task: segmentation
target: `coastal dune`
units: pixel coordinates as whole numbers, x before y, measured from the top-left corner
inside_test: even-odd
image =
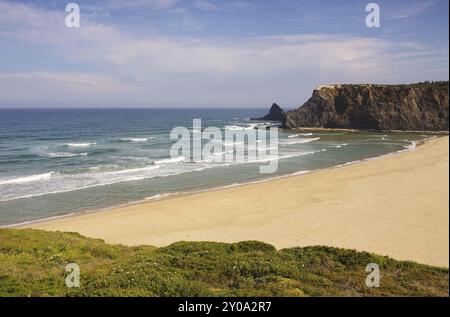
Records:
[[[55,231],[73,231],[89,237],[100,238],[110,243],[133,245],[147,244],[157,246],[165,246],[179,240],[235,242],[245,240],[260,240],[274,245],[278,248],[299,246],[324,245],[372,252],[398,259],[445,267],[449,265],[449,140],[447,136],[430,140],[413,150],[359,163],[286,178],[199,193],[184,195],[117,208],[106,211],[87,213],[45,222],[31,224],[26,227]]]

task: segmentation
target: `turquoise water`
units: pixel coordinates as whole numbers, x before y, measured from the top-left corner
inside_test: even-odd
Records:
[[[433,135],[421,133],[380,133],[336,131],[279,131],[278,168],[274,174],[259,174],[260,163],[245,162],[232,164],[185,160],[170,160],[169,151],[175,140],[170,140],[170,131],[177,126],[184,126],[192,129],[192,118],[202,118],[202,127],[215,126],[223,130],[228,126],[243,128],[252,127],[248,117],[262,116],[266,110],[256,109],[94,109],[87,110],[74,109],[25,109],[21,110],[0,110],[0,225],[10,225],[84,211],[103,208],[163,197],[174,193],[195,191],[255,181],[300,172],[307,172],[378,156],[414,147],[415,142]],[[269,124],[260,121],[260,125]]]

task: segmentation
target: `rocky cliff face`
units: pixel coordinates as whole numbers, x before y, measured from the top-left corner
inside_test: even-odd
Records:
[[[440,131],[449,130],[449,100],[448,83],[441,84],[381,85],[344,85],[322,86],[315,89],[311,98],[302,106],[296,110],[287,112],[282,127],[287,128],[310,127],[363,129],[376,130],[407,130]]]
[[[258,118],[251,118],[251,120],[259,120],[278,121],[283,121],[285,117],[285,112],[280,106],[275,103],[273,103],[270,109],[268,114],[262,117]]]

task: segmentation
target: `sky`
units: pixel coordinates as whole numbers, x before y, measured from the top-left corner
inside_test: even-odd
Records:
[[[375,1],[380,7],[380,28],[369,28],[366,24],[366,5],[372,1],[356,0],[146,0],[103,0],[99,1],[75,0],[80,8],[80,28],[70,28],[65,25],[67,1],[54,0],[14,1],[0,0],[0,108],[26,107],[269,107],[274,101],[284,108],[297,108],[310,97],[314,88],[320,85],[344,83],[380,83],[385,84],[408,83],[430,80],[449,80],[449,0],[391,0]]]

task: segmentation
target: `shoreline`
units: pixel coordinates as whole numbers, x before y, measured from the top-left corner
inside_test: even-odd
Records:
[[[377,130],[363,129],[341,128],[332,128],[310,127],[304,127],[288,128],[284,128],[280,127],[281,130],[292,131],[319,131],[324,132],[322,131],[339,132],[357,132],[380,133],[421,133],[434,134],[444,136],[449,136],[450,132],[446,130],[438,130],[434,131],[422,130]]]
[[[448,267],[448,207],[443,207],[448,199],[448,181],[440,171],[427,172],[423,162],[429,162],[429,156],[438,150],[440,154],[439,169],[442,169],[441,159],[448,160],[448,135],[429,140],[415,150],[407,149],[364,160],[360,162],[311,172],[306,174],[281,176],[277,179],[265,180],[195,193],[178,194],[163,198],[105,210],[67,216],[63,218],[14,227],[79,232],[86,236],[104,239],[108,242],[131,245],[148,244],[158,246],[164,246],[179,240],[202,240],[228,242],[247,240],[259,240],[273,244],[278,248],[321,244],[367,251],[390,256],[396,259],[411,260],[422,263]],[[423,198],[415,197],[420,188],[413,181],[418,177],[425,180],[430,173],[432,177],[424,185],[436,186],[436,177],[447,189],[447,195],[436,187],[440,196],[428,199],[427,203],[436,205],[416,210]],[[394,202],[384,201],[382,188],[366,181],[367,175],[383,166],[374,182],[386,182],[388,187],[404,178],[410,180],[411,186],[387,188],[386,192]],[[391,220],[381,219],[379,231],[367,227],[369,218],[374,218],[374,211]],[[402,177],[383,176],[384,165],[392,161],[397,162],[387,169],[402,169]],[[347,179],[352,191],[362,191],[364,195],[350,195],[336,185],[346,185]],[[369,244],[361,240],[355,233],[363,234],[369,232]],[[365,193],[363,188],[358,190],[359,182],[374,187]],[[407,169],[404,162],[419,170],[417,175]],[[406,239],[417,233],[413,239],[419,246],[408,244]],[[356,226],[360,225],[364,228],[354,229],[346,221],[354,221]],[[297,188],[301,196],[286,195],[286,191],[295,193]],[[379,209],[380,203],[393,213]],[[352,204],[346,205],[341,199],[349,199]],[[420,164],[415,164],[413,157],[421,159]],[[337,198],[326,191],[337,191]],[[392,214],[399,209],[403,211],[398,215]],[[335,209],[337,214],[329,211],[329,207]],[[429,250],[437,242],[439,247]],[[337,183],[332,180],[333,176],[339,179]],[[376,201],[377,194],[381,198],[381,202]],[[353,177],[357,186],[353,189]],[[427,223],[427,216],[433,217]],[[404,197],[396,199],[396,194]],[[367,204],[367,208],[357,210]]]
[[[334,169],[379,159],[415,150],[416,148],[429,141],[443,136],[433,136],[428,138],[412,141],[411,141],[413,148],[404,147],[403,149],[377,156],[365,158],[336,165],[320,169],[298,171],[288,174],[275,176],[242,183],[235,183],[227,185],[197,190],[168,193],[164,193],[151,196],[135,201],[133,201],[112,206],[108,206],[99,208],[83,210],[74,212],[32,220],[24,221],[23,222],[0,226],[0,228],[23,228],[37,224],[42,223],[89,214],[114,211],[114,210],[125,207],[133,206],[145,203],[165,200],[180,197],[221,190],[231,188],[274,181],[281,179],[300,176]],[[325,130],[336,131],[340,129],[323,128]],[[359,130],[351,130],[355,132]]]

